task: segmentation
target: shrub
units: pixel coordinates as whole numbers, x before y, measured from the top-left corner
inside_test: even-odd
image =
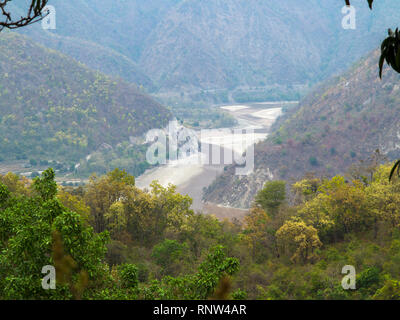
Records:
[[[138,269],[135,265],[131,264],[124,264],[119,266],[118,271],[119,276],[121,280],[122,287],[127,288],[137,288],[139,283],[138,276]]]

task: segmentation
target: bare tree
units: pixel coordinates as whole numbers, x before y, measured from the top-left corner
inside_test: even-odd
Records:
[[[7,6],[12,0],[0,0],[0,31],[6,28],[11,29],[15,29],[26,26],[41,20],[46,14],[42,11],[47,4],[49,0],[31,0],[27,7],[27,11],[26,15],[15,18],[12,14],[10,10]]]

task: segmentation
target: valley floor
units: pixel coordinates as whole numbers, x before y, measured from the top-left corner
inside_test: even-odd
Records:
[[[270,102],[236,105],[221,106],[220,108],[230,114],[238,121],[238,125],[233,128],[227,128],[201,131],[195,131],[199,138],[200,143],[215,145],[221,148],[221,154],[229,153],[229,149],[233,149],[233,153],[240,155],[244,152],[252,145],[266,138],[272,125],[282,113],[282,106],[298,104],[294,102],[281,101],[283,102]],[[218,216],[232,218],[240,218],[246,210],[243,210],[218,206],[218,204],[210,203],[204,203],[202,200],[203,189],[207,187],[214,181],[217,176],[223,172],[225,165],[223,160],[219,164],[213,165],[198,163],[190,164],[187,158],[179,161],[171,161],[166,165],[151,169],[147,171],[136,180],[136,185],[140,188],[147,188],[153,180],[158,180],[161,185],[165,186],[171,183],[177,186],[177,192],[189,195],[193,200],[193,204],[192,208],[206,213],[219,213]],[[231,129],[242,130],[253,130],[255,134],[248,134],[247,136],[235,134]],[[204,157],[204,154],[196,154],[191,157]]]

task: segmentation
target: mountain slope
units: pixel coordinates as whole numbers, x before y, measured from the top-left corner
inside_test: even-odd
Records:
[[[183,2],[171,11],[169,15],[158,25],[149,38],[140,63],[148,74],[168,88],[176,86],[190,86],[204,88],[233,88],[240,85],[261,86],[274,83],[284,84],[288,82],[303,83],[316,73],[321,59],[315,41],[308,42],[304,35],[317,32],[318,25],[308,26],[305,22],[304,11],[313,7],[308,1],[303,10],[289,12],[291,6],[298,7],[295,2],[282,4],[257,1],[234,1],[210,0],[200,1],[191,0]],[[279,71],[285,63],[288,71],[283,74]],[[294,57],[292,54],[295,48],[301,48]],[[315,65],[309,64],[310,57],[316,61]],[[290,17],[282,15],[283,11],[290,13]],[[328,33],[329,29],[326,25],[322,30]],[[297,27],[303,24],[303,28]]]
[[[354,4],[357,8],[357,31],[343,29],[341,24],[343,1],[300,1],[296,0],[276,1],[242,0],[229,1],[217,0],[187,0],[172,10],[150,35],[140,63],[144,71],[167,88],[186,85],[203,88],[251,87],[277,84],[281,86],[312,83],[342,69],[374,48],[385,33],[387,27],[400,19],[400,4],[392,1],[381,1],[372,15],[365,3]],[[382,9],[385,5],[390,14],[384,16]]]
[[[150,1],[134,0],[126,1],[94,0],[52,0],[57,12],[57,29],[50,32],[59,36],[88,41],[122,54],[153,80],[161,92],[193,93],[208,89],[225,89],[236,90],[239,97],[242,92],[255,92],[246,99],[271,96],[270,91],[296,92],[305,87],[342,70],[377,46],[385,34],[388,26],[395,26],[400,20],[400,1],[382,0],[376,3],[371,13],[365,1],[355,2],[357,30],[344,30],[341,23],[343,16],[341,11],[344,1],[316,0],[301,1],[295,0],[276,1],[270,0],[201,0],[154,0]],[[67,54],[74,52],[74,56],[87,57],[81,62],[91,65],[87,54],[76,54],[76,49],[68,49],[67,44],[60,47]],[[124,69],[116,66],[114,70],[121,76]],[[109,63],[119,63],[110,57]],[[80,46],[85,53],[85,42]],[[37,25],[30,28],[41,28]]]
[[[310,94],[302,101],[297,110],[293,111],[282,120],[278,129],[266,141],[256,145],[255,164],[256,170],[251,176],[239,178],[233,175],[232,167],[205,192],[205,200],[239,206],[249,206],[254,195],[268,179],[284,179],[299,178],[308,172],[331,176],[346,171],[351,164],[367,159],[377,148],[391,160],[400,157],[400,75],[388,69],[384,70],[383,81],[378,78],[378,66],[379,52],[375,51],[355,65],[346,73],[329,81]]]
[[[19,33],[28,36],[44,46],[58,51],[73,58],[79,62],[84,64],[90,68],[116,78],[122,78],[127,81],[143,87],[150,91],[154,91],[155,87],[153,82],[137,65],[134,61],[122,54],[112,49],[90,41],[66,36],[60,36],[52,32],[41,29],[40,24],[37,24],[25,29],[20,29]]]
[[[17,31],[30,37],[45,46],[59,51],[72,57],[93,69],[114,77],[121,77],[130,82],[143,86],[151,92],[155,89],[153,81],[141,69],[137,64],[136,60],[140,56],[144,40],[158,22],[160,14],[180,0],[154,0],[147,2],[136,0],[112,2],[108,0],[89,1],[85,0],[73,0],[69,1],[53,0],[49,3],[56,8],[56,14],[57,30],[43,30],[40,23],[34,24]],[[22,3],[16,3],[11,5],[14,11],[22,14],[24,8]]]
[[[170,113],[158,103],[137,89],[134,85],[113,79],[89,69],[71,58],[36,44],[26,37],[12,33],[2,33],[0,40],[0,148],[2,159],[14,159],[20,157],[40,157],[40,159],[58,159],[77,161],[105,143],[113,146],[123,141],[128,141],[131,136],[141,135],[150,129],[164,126],[170,117]]]
[[[61,37],[50,33],[47,37],[39,37],[35,38],[38,42],[47,47],[56,50],[65,54],[84,64],[90,68],[114,77],[119,77],[138,86],[142,86],[152,92],[155,88],[153,81],[137,66],[137,64],[127,57],[110,48],[104,47],[92,42],[68,37]]]

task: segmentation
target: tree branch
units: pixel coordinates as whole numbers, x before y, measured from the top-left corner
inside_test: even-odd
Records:
[[[11,29],[15,29],[26,26],[41,20],[47,14],[43,14],[42,11],[47,4],[49,0],[31,0],[27,13],[24,17],[16,18],[18,19],[13,19],[12,15],[7,6],[11,0],[0,0],[0,32],[5,28]]]

